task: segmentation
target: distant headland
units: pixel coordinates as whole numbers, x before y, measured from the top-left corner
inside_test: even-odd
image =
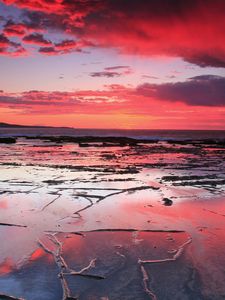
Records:
[[[34,125],[24,125],[12,124],[1,122],[0,123],[0,128],[73,128],[71,127],[64,127],[66,126],[60,127],[50,126]]]

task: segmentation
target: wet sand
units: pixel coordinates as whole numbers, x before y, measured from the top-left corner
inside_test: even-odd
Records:
[[[0,230],[1,237],[0,260],[0,299],[52,300],[65,299],[103,300],[142,299],[213,300],[225,299],[225,173],[225,146],[224,141],[205,140],[173,141],[166,142],[117,138],[25,137],[21,137],[14,140],[2,140],[0,147]]]

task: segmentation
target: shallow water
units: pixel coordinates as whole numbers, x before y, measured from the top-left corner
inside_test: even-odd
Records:
[[[66,142],[58,143],[41,139],[18,138],[16,144],[0,144],[0,233],[2,242],[0,252],[0,294],[29,300],[86,299],[136,299],[225,299],[224,273],[225,257],[225,203],[224,146],[203,141],[199,144],[188,142],[183,145],[177,143],[171,144],[164,142],[145,144],[105,146],[101,143],[80,147],[78,143]]]

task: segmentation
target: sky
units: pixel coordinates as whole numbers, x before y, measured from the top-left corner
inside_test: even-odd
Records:
[[[164,129],[214,129],[225,130],[225,0],[72,0],[0,0],[0,122],[31,125],[69,126],[79,128]]]

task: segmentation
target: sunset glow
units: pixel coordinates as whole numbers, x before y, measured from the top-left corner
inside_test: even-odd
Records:
[[[0,0],[0,7],[0,116],[1,122],[30,125],[68,126],[78,128],[171,129],[225,129],[225,34],[225,2],[221,0],[199,0],[193,1],[175,0],[145,1],[112,0],[74,1],[60,0],[54,1],[40,0],[36,1],[10,0]]]

